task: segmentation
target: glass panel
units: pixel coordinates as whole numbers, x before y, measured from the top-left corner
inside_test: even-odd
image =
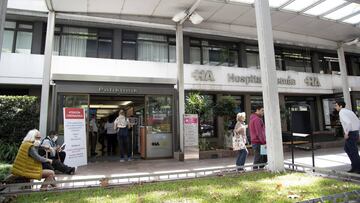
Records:
[[[228,66],[233,67],[237,67],[238,65],[238,51],[233,51],[233,50],[229,52],[229,62]]]
[[[355,13],[359,11],[360,11],[360,4],[354,3],[352,3],[348,5],[329,14],[323,17],[335,20],[338,20],[342,18]]]
[[[139,41],[138,43],[138,47],[137,54],[138,60],[148,61],[163,62],[168,62],[168,45],[164,43],[151,42],[145,41]]]
[[[170,96],[148,96],[147,99],[146,106],[147,112],[146,117],[147,125],[152,127],[152,132],[155,133],[171,133],[172,131],[172,97]]]
[[[87,42],[88,38],[87,36],[66,35],[65,35],[63,35],[61,41],[61,55],[68,56],[80,56],[85,57],[86,55]]]
[[[70,27],[63,27],[63,33],[69,34],[82,35],[91,35],[96,36],[96,32],[95,34],[94,31],[91,33],[89,33],[89,29],[88,28],[84,28]]]
[[[320,0],[295,0],[295,1],[284,7],[284,9],[297,12],[302,10],[311,5],[315,3]]]
[[[259,54],[254,52],[248,52],[246,53],[247,61],[247,67],[250,68],[256,69],[260,69]]]
[[[360,21],[360,14],[359,14],[357,15],[356,15],[347,19],[342,22],[344,22],[352,24],[358,24]]]
[[[135,60],[136,58],[136,42],[130,41],[123,41],[122,46],[122,59],[124,59]]]
[[[21,53],[30,54],[31,52],[32,37],[32,33],[30,32],[24,32],[18,31],[17,34],[16,44],[16,48],[15,53]]]
[[[64,130],[63,121],[63,108],[65,107],[84,108],[85,110],[85,114],[87,117],[88,113],[88,108],[89,96],[87,95],[58,95],[58,99],[57,118],[57,127],[59,134],[63,135]],[[86,121],[88,120],[86,117]]]
[[[263,106],[263,100],[262,96],[251,96],[250,107],[251,105],[251,112],[255,112],[256,111],[256,107],[259,106]]]
[[[335,108],[335,100],[334,98],[331,98],[327,99],[323,99],[323,103],[324,119],[325,127],[326,129],[330,129],[334,126],[338,126],[342,124],[340,124],[339,115]]]
[[[269,6],[274,8],[278,8],[279,7],[285,3],[289,1],[290,0],[269,0]]]
[[[55,35],[54,37],[53,50],[53,55],[60,55],[60,37],[59,35]]]
[[[6,30],[4,32],[3,41],[2,52],[4,52],[11,53],[12,51],[14,35],[14,31],[10,31]]]
[[[169,46],[169,57],[170,55],[169,62],[172,63],[176,63],[176,46],[170,45]]]
[[[98,57],[101,58],[111,58],[112,54],[112,40],[110,39],[99,39],[98,44]]]
[[[212,109],[208,110],[210,111],[205,111],[205,113],[201,115],[200,116],[199,121],[200,119],[200,137],[215,137],[216,135],[215,130],[215,119],[216,117]],[[203,96],[205,101],[211,104],[214,102],[215,95],[201,95]]]
[[[360,99],[356,99],[355,104],[355,110],[358,117],[360,118]]]
[[[327,0],[323,2],[304,12],[306,14],[313,15],[317,16],[322,14],[332,9],[345,3],[347,2],[343,0]]]
[[[240,3],[253,4],[255,0],[230,0],[228,1],[238,3],[239,2]]]
[[[200,47],[190,47],[190,64],[201,64],[201,52]]]
[[[276,69],[277,70],[283,70],[283,69],[282,65],[283,67],[282,62],[283,61],[281,55],[275,55]]]
[[[165,35],[159,35],[149,34],[139,33],[137,39],[142,40],[156,41],[165,42],[167,41],[167,36]]]
[[[16,27],[16,22],[9,21],[5,21],[5,28],[9,28],[12,29],[10,28],[15,29]]]
[[[34,27],[30,24],[20,24],[17,26],[21,29],[30,29],[30,30]]]
[[[97,51],[98,53],[97,46],[97,39],[94,37],[88,37],[86,43],[86,56],[88,57],[92,57],[96,58],[97,56]]]

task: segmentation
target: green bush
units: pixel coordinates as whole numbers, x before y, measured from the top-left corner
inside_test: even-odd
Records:
[[[12,165],[0,163],[0,181],[2,181],[10,174],[11,166]]]
[[[15,150],[20,144],[23,138],[30,129],[38,128],[39,124],[39,101],[37,97],[31,96],[0,96],[0,157],[0,161],[11,162],[14,158],[16,156],[17,150]]]

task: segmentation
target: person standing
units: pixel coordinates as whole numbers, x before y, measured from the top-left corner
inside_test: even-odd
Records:
[[[253,148],[254,156],[254,160],[253,164],[259,164],[266,163],[267,161],[267,155],[261,155],[260,152],[261,145],[265,145],[266,143],[265,129],[265,125],[262,118],[264,114],[264,110],[263,106],[257,106],[256,109],[255,113],[253,113],[250,117],[249,128],[250,132],[251,142]],[[258,166],[254,166],[253,169],[258,169],[259,167]],[[259,168],[263,168],[265,166],[262,166]]]
[[[346,104],[342,101],[336,101],[335,105],[335,109],[339,112],[340,121],[343,128],[344,133],[345,143],[344,149],[348,156],[351,162],[351,169],[347,172],[354,173],[360,173],[360,159],[358,151],[357,142],[359,139],[360,121],[353,111],[350,110],[345,108]]]
[[[114,122],[116,115],[111,115],[105,125],[106,132],[107,136],[107,152],[108,156],[114,155],[115,153],[115,149],[117,140],[116,135],[117,134],[115,129],[114,128]]]
[[[236,124],[234,128],[233,139],[233,149],[234,151],[238,151],[238,156],[236,161],[237,171],[244,171],[243,167],[245,163],[247,155],[248,155],[248,151],[246,147],[247,140],[246,135],[246,130],[247,126],[245,124],[246,115],[245,112],[241,112],[243,113],[238,113],[236,117]]]
[[[131,153],[128,149],[128,129],[129,121],[127,117],[126,119],[125,112],[122,108],[119,112],[119,116],[116,119],[114,123],[114,128],[117,132],[117,136],[120,149],[120,162],[124,162],[124,150],[127,154],[127,160],[129,161],[133,160],[131,158]]]
[[[90,129],[90,138],[91,156],[95,156],[97,155],[96,150],[97,139],[98,129],[96,121],[96,115],[92,114],[91,116],[90,125],[89,123]]]

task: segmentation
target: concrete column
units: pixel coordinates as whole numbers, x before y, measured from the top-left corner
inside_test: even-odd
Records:
[[[322,131],[324,130],[324,115],[322,105],[322,100],[320,96],[316,96],[316,104],[317,108],[318,122],[319,130]]]
[[[7,6],[7,0],[1,0],[0,3],[0,10],[1,8],[0,13],[0,61],[1,59],[1,54],[2,50],[3,38],[5,23],[6,14]]]
[[[183,121],[183,117],[185,113],[185,106],[184,85],[184,78],[183,49],[183,28],[182,24],[178,23],[176,26],[176,53],[177,73],[177,80],[178,100],[179,110],[178,114],[179,120],[179,127],[180,147],[181,151],[184,152],[184,142]]]
[[[337,50],[337,54],[338,54],[340,68],[342,85],[343,94],[345,103],[346,103],[346,108],[352,110],[352,107],[350,95],[349,86],[347,78],[347,71],[344,52],[342,45],[340,44]]]
[[[263,96],[265,115],[268,162],[268,169],[273,172],[280,171],[284,171],[284,161],[282,141],[280,113],[276,71],[275,60],[273,37],[269,4],[268,0],[255,0],[255,7],[258,41],[259,49]]]
[[[286,108],[285,96],[283,94],[279,94],[279,101],[280,107],[282,107],[284,111],[288,110]],[[281,127],[282,131],[287,131],[287,124],[286,117],[281,117]],[[282,112],[285,113],[287,112]]]
[[[40,131],[43,137],[47,135],[48,114],[49,104],[49,99],[50,79],[51,69],[52,55],[53,41],[54,37],[55,19],[55,12],[53,11],[49,11],[48,16],[47,25],[46,40],[45,44],[44,63],[43,78],[42,83],[41,96],[40,117]]]

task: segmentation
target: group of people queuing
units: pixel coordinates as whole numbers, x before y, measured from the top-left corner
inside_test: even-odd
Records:
[[[116,151],[116,146],[119,145],[120,157],[120,162],[124,162],[125,160],[130,161],[132,160],[131,151],[129,144],[129,132],[132,128],[129,122],[129,120],[126,116],[125,110],[121,109],[120,110],[117,117],[112,115],[108,117],[107,121],[101,121],[99,125],[97,123],[95,114],[91,116],[90,125],[90,141],[91,155],[96,156],[97,154],[96,149],[98,141],[101,145],[101,149],[102,153],[106,147],[108,156],[115,155]]]
[[[264,165],[256,166],[258,164],[262,164],[267,162],[266,148],[266,144],[265,125],[263,120],[264,112],[264,108],[261,106],[257,106],[255,111],[250,117],[250,121],[248,127],[245,123],[246,115],[244,112],[237,114],[236,119],[237,121],[233,133],[233,150],[238,151],[238,155],[236,161],[237,171],[244,171],[244,166],[248,152],[246,146],[247,142],[246,129],[249,128],[252,147],[254,155],[253,169],[256,169],[264,167]],[[352,173],[356,173],[360,174],[360,158],[357,144],[359,140],[360,123],[359,119],[354,112],[346,108],[345,109],[346,104],[343,100],[339,100],[335,102],[335,108],[339,113],[340,122],[343,128],[344,136],[345,141],[344,150],[348,156],[351,162],[351,169],[346,172]]]
[[[233,150],[238,151],[238,155],[236,161],[237,171],[244,171],[244,165],[248,154],[248,150],[246,146],[248,142],[247,140],[246,129],[249,128],[252,147],[254,154],[253,169],[263,168],[265,166],[263,164],[267,162],[267,155],[261,151],[262,145],[265,149],[266,147],[265,125],[263,120],[264,110],[263,106],[257,106],[255,112],[250,116],[250,120],[249,125],[245,125],[246,116],[245,112],[238,113],[236,116],[236,123],[233,132]]]
[[[43,139],[40,133],[37,129],[34,129],[29,131],[23,139],[14,162],[11,172],[13,175],[23,177],[29,179],[35,179],[40,180],[45,177],[45,180],[41,187],[42,190],[46,190],[50,187],[56,188],[58,185],[48,182],[55,181],[55,171],[59,172],[73,175],[75,172],[75,167],[70,167],[64,164],[64,161],[66,157],[66,154],[60,146],[56,144],[57,139],[58,137],[56,131],[51,131],[48,136]]]

